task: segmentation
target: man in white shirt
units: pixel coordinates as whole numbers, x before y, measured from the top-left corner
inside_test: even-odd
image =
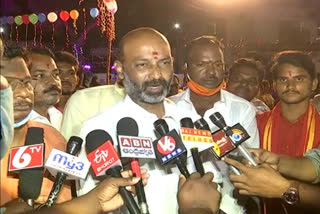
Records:
[[[191,110],[196,113],[202,116],[209,124],[211,131],[216,131],[217,127],[210,121],[209,116],[216,112],[220,112],[229,127],[239,123],[245,128],[251,137],[245,143],[246,146],[254,148],[259,148],[259,138],[255,116],[255,109],[249,102],[224,90],[225,84],[224,78],[225,70],[225,65],[223,51],[223,46],[215,37],[209,36],[202,36],[191,41],[186,47],[185,53],[186,69],[189,81],[187,90],[170,98],[172,100],[180,107]]]
[[[181,108],[165,99],[169,89],[173,74],[173,60],[171,54],[169,43],[165,37],[154,29],[146,28],[140,28],[130,32],[120,41],[120,60],[116,62],[116,67],[119,79],[123,81],[127,94],[124,100],[85,122],[81,130],[81,136],[84,140],[88,133],[96,129],[102,129],[106,131],[110,134],[114,141],[115,146],[117,146],[116,129],[118,121],[124,117],[131,117],[137,122],[139,129],[139,136],[150,137],[155,141],[156,137],[153,126],[153,122],[160,118],[165,119],[170,129],[180,129],[180,120],[185,117],[190,117],[194,121],[200,117],[192,112]],[[179,175],[179,170],[173,165],[162,167],[155,160],[145,159],[141,159],[140,163],[143,168],[147,168],[150,175],[148,184],[145,188],[146,196],[149,207],[150,213],[155,214],[159,213],[164,214],[177,213],[178,208],[176,198]],[[235,201],[227,196],[221,201],[224,206],[224,211],[228,213],[243,213],[243,209],[237,205]],[[99,181],[95,179],[89,174],[85,182],[81,181],[78,190],[79,195],[85,194],[97,185]],[[206,162],[204,165],[206,171],[213,170],[213,162]],[[193,164],[192,160],[188,160],[188,167],[190,172],[194,172]],[[85,158],[85,148],[81,149],[80,156]],[[84,142],[83,147],[87,143],[91,142]]]
[[[61,93],[61,81],[59,75],[59,71],[55,63],[53,53],[49,49],[41,48],[32,48],[28,57],[30,64],[29,68],[32,79],[32,85],[34,89],[35,96],[34,103],[34,111],[31,112],[31,120],[37,121],[54,127],[58,130],[60,130],[62,119],[62,113],[53,106],[58,103],[60,99]]]

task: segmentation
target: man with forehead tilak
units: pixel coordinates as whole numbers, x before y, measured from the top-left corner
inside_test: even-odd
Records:
[[[118,121],[122,118],[127,117],[131,117],[137,122],[139,130],[139,136],[148,137],[155,141],[156,137],[153,126],[153,122],[160,118],[164,119],[167,123],[170,131],[174,128],[179,130],[180,126],[180,120],[185,117],[190,117],[194,121],[200,117],[189,111],[179,108],[174,104],[165,99],[173,76],[173,61],[169,44],[166,38],[156,30],[149,28],[140,28],[130,32],[123,37],[120,43],[120,58],[115,63],[119,78],[123,81],[127,94],[124,100],[113,106],[107,110],[86,121],[83,126],[81,132],[81,136],[84,140],[88,133],[96,129],[102,129],[108,132],[112,137],[116,148],[117,145],[116,130]],[[156,160],[150,159],[139,159],[141,167],[147,169],[150,175],[147,186],[145,188],[146,196],[149,207],[150,213],[154,214],[173,213],[177,213],[178,207],[176,197],[179,175],[180,173],[177,167],[172,165],[164,167],[156,163]],[[89,174],[85,182],[80,181],[80,185],[78,189],[78,194],[82,195],[86,193],[96,186],[99,181]],[[85,159],[85,151],[83,147],[79,155]],[[188,160],[188,167],[194,163]],[[194,168],[189,171],[194,172]],[[91,142],[85,142],[84,144]]]

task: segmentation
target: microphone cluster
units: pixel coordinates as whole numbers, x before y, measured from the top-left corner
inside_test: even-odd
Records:
[[[53,149],[44,165],[44,155],[45,147],[43,135],[43,129],[33,127],[28,129],[25,145],[20,147],[15,147],[10,150],[9,165],[9,172],[20,171],[19,178],[19,197],[21,197],[32,207],[34,200],[38,198],[40,194],[43,177],[43,167],[45,166],[56,178],[51,191],[46,202],[39,207],[49,207],[55,204],[57,198],[66,179],[85,179],[89,170],[90,166],[95,177],[108,175],[114,177],[121,177],[122,163],[126,168],[129,164],[134,176],[141,177],[139,158],[145,158],[156,159],[160,165],[175,164],[183,175],[187,178],[191,175],[186,166],[187,158],[191,156],[196,169],[202,177],[205,173],[200,154],[203,151],[208,150],[213,153],[216,158],[220,159],[236,149],[250,162],[255,166],[258,166],[251,155],[241,144],[250,137],[246,131],[239,123],[231,127],[227,126],[224,119],[220,113],[215,113],[208,118],[220,129],[212,134],[206,121],[202,118],[198,120],[194,123],[190,118],[184,118],[180,120],[181,130],[170,130],[165,120],[159,119],[153,124],[158,137],[154,142],[151,138],[139,136],[139,131],[138,126],[135,120],[129,117],[122,118],[117,125],[117,130],[118,150],[120,151],[121,159],[114,147],[112,138],[105,130],[93,130],[86,137],[86,142],[85,147],[88,161],[79,158],[75,156],[80,150],[82,143],[82,139],[74,136],[69,139],[66,152]],[[131,194],[124,187],[120,187],[120,193],[124,200],[126,206],[131,214],[149,214],[148,206],[142,181],[142,178],[136,185],[138,205]],[[231,168],[237,174],[241,174],[237,168]]]

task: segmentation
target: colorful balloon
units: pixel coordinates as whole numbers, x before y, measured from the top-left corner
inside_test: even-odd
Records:
[[[61,20],[65,22],[70,18],[70,16],[68,12],[66,11],[61,11],[59,15]]]
[[[40,22],[42,23],[46,21],[46,15],[44,13],[39,13],[38,16],[39,23]]]
[[[29,14],[29,19],[32,24],[36,24],[38,21],[38,16],[35,14],[31,14],[30,16]]]
[[[48,21],[52,23],[54,23],[57,19],[58,18],[56,13],[52,12],[50,12],[47,16]]]
[[[22,22],[27,25],[30,23],[29,16],[27,15],[23,15],[22,18]]]
[[[104,4],[107,6],[107,10],[111,13],[114,14],[116,13],[118,8],[117,5],[116,1],[114,0],[104,0]]]
[[[7,19],[7,23],[11,25],[12,24],[14,23],[14,17],[12,16],[8,16]]]
[[[14,21],[18,26],[22,24],[23,22],[22,21],[22,17],[19,15],[15,17],[14,20]]]
[[[77,20],[79,16],[79,12],[76,10],[71,10],[70,12],[70,16],[73,20]]]
[[[7,22],[7,18],[4,16],[0,18],[0,24],[6,24]]]
[[[91,17],[96,18],[99,14],[99,10],[96,8],[92,8],[91,7],[90,12]]]

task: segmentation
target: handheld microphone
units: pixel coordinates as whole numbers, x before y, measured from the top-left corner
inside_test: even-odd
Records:
[[[168,126],[165,120],[161,119],[159,119],[153,123],[156,130],[161,137],[153,142],[154,148],[155,148],[156,156],[157,159],[160,163],[162,165],[172,162],[176,164],[177,165],[179,169],[181,174],[183,174],[187,179],[190,175],[190,174],[184,162],[185,162],[186,156],[185,158],[183,157],[187,155],[187,150],[182,141],[176,130],[174,129],[170,131]]]
[[[37,168],[30,168],[26,167],[30,164],[27,163],[25,169],[20,172],[19,177],[18,195],[30,206],[33,207],[34,205],[34,201],[39,197],[41,190],[43,179],[43,167]],[[38,145],[42,145],[42,151],[37,151],[42,154],[42,157],[44,157],[44,131],[42,128],[34,127],[30,127],[27,131],[26,139],[25,144],[27,147],[35,144]],[[28,161],[31,163],[34,158],[31,153],[20,153],[21,157],[24,161],[24,162]],[[39,159],[39,156],[37,155],[35,156]],[[21,158],[18,158],[18,162],[19,160]],[[40,158],[41,160],[41,154]]]
[[[117,133],[119,141],[119,145],[122,145],[123,143],[122,139],[126,137],[134,137],[136,140],[132,142],[133,146],[143,145],[145,143],[139,143],[138,131],[139,132],[138,126],[135,120],[129,117],[125,117],[125,118],[120,119],[117,124]],[[140,179],[138,183],[135,186],[140,209],[142,214],[149,214],[148,206],[142,181],[142,179]],[[141,177],[141,173],[139,161],[134,155],[130,163],[131,169],[134,175],[134,176],[142,178]],[[152,147],[152,144],[151,139],[148,144]],[[124,151],[120,149],[121,157]],[[151,149],[153,150],[153,146]]]
[[[245,131],[243,127],[239,124],[237,124],[237,127],[239,127],[243,129],[238,131],[242,132],[240,133],[234,133],[232,128],[231,128],[227,126],[223,117],[219,112],[217,112],[208,117],[210,118],[210,119],[218,128],[223,129],[226,135],[236,147],[238,147],[239,150],[242,155],[254,166],[258,166],[257,162],[256,162],[252,156],[241,144],[243,142],[247,139],[249,138],[249,136]],[[242,133],[245,139],[242,139]]]
[[[50,155],[52,157],[49,157],[47,163],[46,161],[46,166],[48,166],[52,165],[58,156],[60,158],[58,164],[64,157],[64,166],[66,166],[70,169],[66,171],[64,167],[60,167],[60,172],[58,168],[58,170],[55,181],[48,197],[46,202],[43,206],[50,207],[55,204],[60,192],[64,182],[69,174],[73,174],[71,173],[70,173],[77,163],[76,169],[83,169],[83,168],[85,164],[82,162],[77,161],[76,164],[73,158],[80,150],[83,141],[80,137],[72,136],[69,140],[67,144],[67,149],[66,153],[64,153],[54,149]],[[55,168],[54,166],[50,169]],[[69,161],[68,159],[69,156]]]
[[[98,176],[105,174],[118,178],[122,177],[120,172],[122,168],[120,159],[118,155],[113,146],[113,142],[111,137],[108,133],[103,130],[92,130],[86,137],[86,141],[87,159],[91,162],[91,166],[95,175]],[[119,191],[130,213],[131,214],[139,214],[141,213],[133,197],[130,192],[125,189],[125,187],[119,187]]]
[[[208,123],[202,118],[198,119],[200,120],[195,121],[195,126],[199,129],[203,130],[207,130],[210,131],[210,129]],[[215,143],[216,146],[211,149],[209,149],[210,153],[214,155],[216,159],[220,159],[220,158],[216,151],[218,150],[220,151],[219,145]],[[239,170],[233,166],[229,166],[233,172],[234,174],[239,175],[241,174]]]
[[[203,166],[202,160],[201,160],[199,152],[198,147],[194,147],[190,149],[192,156],[197,172],[199,172],[202,177],[205,173]],[[182,128],[188,128],[193,129],[194,127],[194,125],[192,119],[187,117],[180,120],[180,124]]]

